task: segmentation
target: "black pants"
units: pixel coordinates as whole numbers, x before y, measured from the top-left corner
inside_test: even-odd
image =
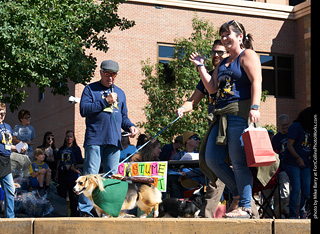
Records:
[[[70,200],[71,217],[78,217],[79,215],[78,208],[77,210],[78,204],[78,196],[73,192],[73,188],[75,185],[75,180],[66,179],[62,178],[59,177],[58,184],[59,182],[59,186],[57,188],[58,193],[61,197],[66,198],[68,195]]]

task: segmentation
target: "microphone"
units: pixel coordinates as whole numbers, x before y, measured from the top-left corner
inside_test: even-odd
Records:
[[[110,87],[111,93],[114,93],[114,84],[111,84]]]

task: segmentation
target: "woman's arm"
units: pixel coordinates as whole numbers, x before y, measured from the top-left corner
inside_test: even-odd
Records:
[[[189,60],[196,65],[201,77],[203,83],[209,94],[212,94],[217,92],[218,91],[217,87],[217,83],[216,78],[218,68],[217,70],[216,68],[212,76],[209,75],[204,65],[204,57],[199,55],[197,52],[191,54]],[[219,66],[218,64],[217,69]]]
[[[251,83],[251,105],[260,105],[261,96],[262,76],[261,64],[260,60],[258,56],[253,50],[248,49],[244,51],[240,61],[242,66],[246,73]],[[259,122],[260,118],[260,111],[258,110],[250,110],[249,116],[250,118],[250,122],[255,122],[255,123]]]

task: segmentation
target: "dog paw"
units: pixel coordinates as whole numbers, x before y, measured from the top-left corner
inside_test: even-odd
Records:
[[[154,218],[157,218],[159,215],[159,211],[154,211]]]
[[[147,218],[148,215],[147,214],[143,214],[138,218]]]
[[[130,214],[122,214],[124,215],[120,215],[119,218],[134,218],[137,216]]]
[[[194,213],[194,218],[200,218],[199,214],[201,210],[199,210]]]

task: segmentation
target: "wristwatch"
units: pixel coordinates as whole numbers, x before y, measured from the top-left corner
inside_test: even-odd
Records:
[[[250,110],[259,110],[260,106],[256,104],[254,104],[250,106]]]

